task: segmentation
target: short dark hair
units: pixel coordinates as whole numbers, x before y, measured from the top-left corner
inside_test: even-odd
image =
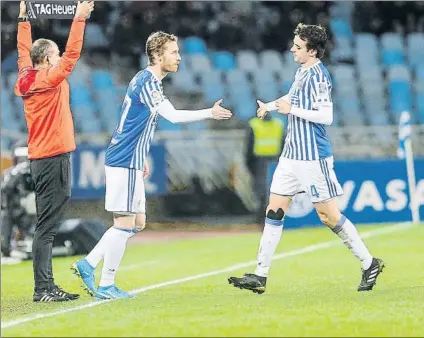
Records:
[[[294,34],[304,41],[306,41],[306,47],[308,51],[312,49],[317,50],[317,58],[321,59],[324,55],[326,46],[327,38],[327,34],[325,28],[319,25],[308,25],[301,23],[299,23],[294,31]]]
[[[176,41],[178,40],[176,36],[175,35],[166,33],[162,31],[158,31],[149,35],[149,36],[146,43],[146,55],[148,56],[149,64],[150,65],[154,65],[155,63],[154,55],[155,53],[159,55],[160,56],[162,55],[164,51],[164,47],[167,42]]]
[[[53,41],[46,39],[39,39],[34,42],[30,51],[30,55],[33,65],[37,65],[42,63],[44,61],[45,57],[49,55],[51,51]]]

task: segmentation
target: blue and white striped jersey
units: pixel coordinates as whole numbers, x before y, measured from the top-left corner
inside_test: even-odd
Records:
[[[288,113],[288,126],[286,139],[282,154],[283,157],[296,160],[318,160],[332,156],[332,148],[326,130],[326,126],[322,124],[310,122]],[[331,94],[332,86],[332,81],[329,73],[325,66],[319,61],[306,69],[301,67],[296,72],[295,78],[288,95],[292,106],[310,110],[318,110],[320,105],[332,102]]]
[[[136,74],[129,84],[122,106],[118,123],[106,152],[105,157],[105,165],[113,167],[117,167],[132,168],[140,170],[144,170],[144,165],[156,127],[158,118],[157,110],[153,109],[166,99],[163,93],[163,89],[161,81],[149,69],[144,69]]]

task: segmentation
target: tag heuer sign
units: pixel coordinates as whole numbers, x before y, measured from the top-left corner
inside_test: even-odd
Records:
[[[77,2],[73,1],[27,1],[27,14],[30,19],[73,19],[75,15],[77,4]]]

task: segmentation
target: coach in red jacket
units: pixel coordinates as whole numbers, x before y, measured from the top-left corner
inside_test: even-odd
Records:
[[[45,39],[39,39],[32,43],[30,24],[28,20],[25,1],[21,1],[18,22],[18,67],[19,73],[15,88],[15,94],[22,97],[24,102],[25,117],[29,134],[28,143],[28,156],[30,160],[31,175],[35,185],[37,220],[32,250],[35,286],[33,298],[34,302],[68,301],[78,299],[79,295],[66,292],[54,283],[52,268],[52,252],[53,242],[58,230],[58,226],[71,195],[71,176],[70,153],[75,150],[74,128],[69,99],[69,86],[66,79],[71,73],[81,54],[86,19],[94,8],[94,2],[83,1],[78,3],[65,51],[61,58],[58,47],[53,41]]]

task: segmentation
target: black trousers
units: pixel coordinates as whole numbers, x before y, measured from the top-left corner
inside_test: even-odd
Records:
[[[37,221],[32,249],[33,257],[33,264],[35,287],[34,291],[39,292],[45,289],[51,288],[55,285],[54,282],[52,264],[52,254],[53,242],[58,230],[60,222],[62,218],[71,195],[71,173],[70,154],[67,153],[52,157],[34,160],[30,162],[31,175],[35,185]]]

